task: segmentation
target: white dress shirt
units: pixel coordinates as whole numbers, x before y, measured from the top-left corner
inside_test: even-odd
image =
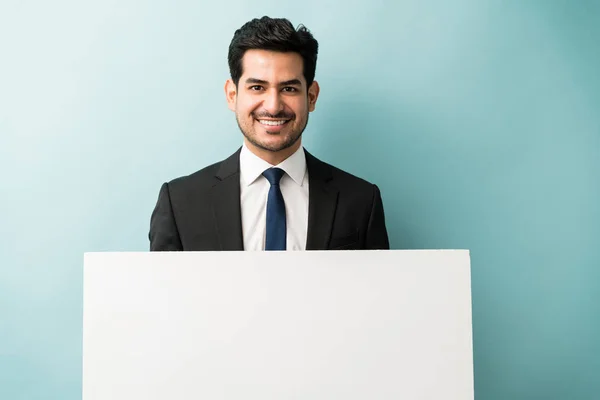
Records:
[[[270,184],[262,174],[265,170],[274,166],[255,155],[244,144],[240,154],[240,199],[244,250],[251,251],[261,251],[265,249],[266,233],[266,208]],[[275,166],[285,171],[280,182],[281,191],[284,199],[286,212],[286,250],[305,250],[306,246],[308,224],[309,186],[308,174],[304,150],[302,145],[296,152],[281,163]]]

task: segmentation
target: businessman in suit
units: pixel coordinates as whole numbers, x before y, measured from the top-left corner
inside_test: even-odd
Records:
[[[151,216],[149,237],[151,251],[276,250],[312,250],[389,249],[389,244],[381,195],[377,186],[319,160],[303,148],[300,140],[308,121],[309,112],[314,111],[319,92],[319,85],[314,79],[319,44],[305,27],[294,28],[288,20],[264,17],[249,22],[236,31],[229,47],[228,59],[231,78],[225,83],[225,93],[229,108],[235,112],[237,122],[244,137],[242,146],[231,156],[188,176],[178,178],[162,185],[155,208]]]

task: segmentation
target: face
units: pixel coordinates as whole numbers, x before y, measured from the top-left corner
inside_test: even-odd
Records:
[[[308,113],[314,111],[319,89],[316,81],[308,89],[303,73],[303,59],[298,53],[285,53],[263,50],[247,50],[242,60],[243,73],[237,86],[229,79],[225,87],[229,108],[236,113],[236,119],[248,146],[260,152],[280,153],[285,152],[292,154],[300,145],[300,138],[308,122]]]

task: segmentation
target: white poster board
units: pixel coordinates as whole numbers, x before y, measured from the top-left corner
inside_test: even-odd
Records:
[[[86,253],[84,272],[83,400],[145,400],[206,399],[215,400],[328,399],[372,399],[473,400],[473,385],[470,264],[468,251],[423,251],[214,252],[134,253]]]

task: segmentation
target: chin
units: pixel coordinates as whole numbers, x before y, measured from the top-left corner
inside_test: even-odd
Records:
[[[290,147],[291,146],[287,146],[285,143],[263,143],[261,147],[266,150],[273,152],[278,152]]]
[[[294,146],[297,143],[295,142],[291,144],[289,143],[290,142],[277,140],[278,141],[261,141],[258,143],[259,145],[262,149],[267,150],[271,152],[279,152]]]
[[[254,131],[251,135],[243,134],[249,142],[254,146],[263,150],[274,152],[282,151],[291,147],[297,146],[300,139],[300,135],[296,138],[291,138],[288,134],[280,132],[278,133],[271,133]]]

